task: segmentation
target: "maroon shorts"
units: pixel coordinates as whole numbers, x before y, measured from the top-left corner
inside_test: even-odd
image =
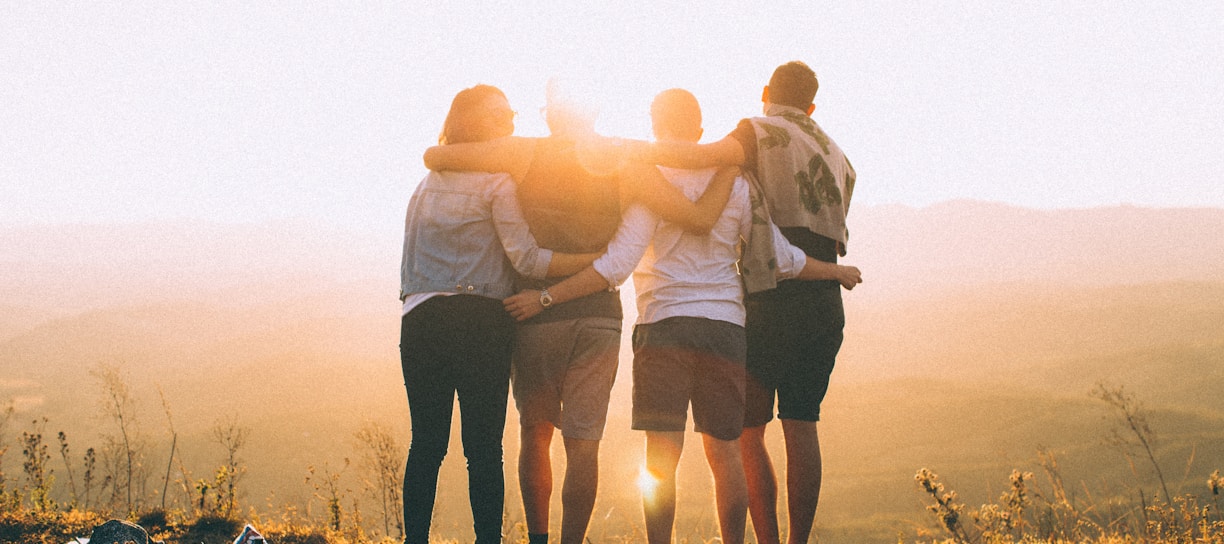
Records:
[[[746,340],[744,327],[728,322],[692,317],[671,317],[655,323],[636,325],[633,334],[633,394],[632,429],[649,431],[685,431],[688,407],[692,403],[695,431],[723,440],[735,440],[742,434],[744,413]]]

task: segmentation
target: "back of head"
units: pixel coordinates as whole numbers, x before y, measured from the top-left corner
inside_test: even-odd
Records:
[[[653,131],[656,139],[661,140],[678,140],[695,142],[700,140],[702,132],[702,115],[698,101],[691,93],[683,89],[667,89],[657,95],[651,105],[651,114]]]
[[[438,141],[441,145],[489,140],[507,134],[499,134],[488,121],[488,116],[493,114],[486,106],[490,98],[506,99],[504,93],[495,86],[481,84],[460,91],[453,100]],[[512,116],[514,112],[508,112]]]
[[[557,78],[550,78],[546,86],[546,96],[545,117],[551,133],[555,135],[575,135],[593,132],[599,109],[589,102],[591,97],[582,87],[580,82],[569,80],[562,81]]]
[[[801,61],[791,61],[776,68],[769,82],[769,102],[805,110],[812,105],[819,86],[816,75],[813,70]]]

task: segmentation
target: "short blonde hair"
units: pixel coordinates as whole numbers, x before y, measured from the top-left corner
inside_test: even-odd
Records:
[[[652,124],[657,138],[672,137],[695,141],[700,139],[702,128],[702,115],[700,106],[694,95],[687,90],[676,88],[663,91],[656,96],[651,106]]]

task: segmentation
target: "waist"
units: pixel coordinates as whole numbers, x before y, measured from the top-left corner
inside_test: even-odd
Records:
[[[411,294],[435,292],[434,293],[473,295],[501,300],[513,294],[513,286],[507,277],[505,281],[485,282],[470,281],[463,278],[442,279],[420,278],[409,277],[401,279],[400,296],[401,301]]]
[[[831,263],[838,263],[838,241],[816,233],[805,227],[780,227],[780,231],[791,244],[801,249],[808,256],[820,261]]]
[[[551,322],[588,317],[606,317],[618,319],[624,319],[620,299],[620,293],[616,291],[600,291],[565,303],[554,305],[526,322],[529,323],[540,323]]]

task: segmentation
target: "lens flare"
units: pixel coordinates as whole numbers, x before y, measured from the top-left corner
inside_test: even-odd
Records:
[[[643,465],[640,470],[637,484],[645,499],[653,499],[659,484],[658,479]]]

